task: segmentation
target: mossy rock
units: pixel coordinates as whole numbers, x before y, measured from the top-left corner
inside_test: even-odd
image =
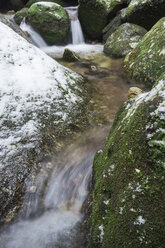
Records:
[[[80,59],[79,55],[75,53],[76,52],[69,50],[71,49],[66,48],[64,51],[63,58],[63,60],[70,62],[74,62],[80,60]]]
[[[55,3],[53,3],[40,2],[34,4],[29,8],[27,18],[28,23],[39,33],[48,44],[57,44],[64,43],[65,40],[67,36],[69,30],[70,24],[68,15],[63,7]]]
[[[110,1],[112,0],[79,0],[79,18],[84,32],[90,40],[102,39],[102,32],[103,28],[107,25],[108,21],[108,17],[110,5]]]
[[[143,28],[137,25],[128,23],[124,23],[113,33],[109,36],[104,46],[104,52],[109,55],[113,57],[117,57],[117,58],[126,56],[132,49],[136,47],[139,41],[144,35],[147,31]]]
[[[165,50],[164,46],[165,36],[165,18],[162,18],[162,19],[158,21],[150,31],[144,36],[135,49],[132,50],[126,57],[124,61],[124,67],[129,75],[136,80],[140,82],[144,82],[147,87],[151,87],[160,76],[165,70]]]
[[[127,21],[142,26],[148,30],[161,18],[164,17],[165,13],[165,0],[132,0],[129,5],[127,9],[126,15],[127,17]]]
[[[110,22],[103,30],[103,40],[106,41],[110,35],[118,29],[121,24],[125,22],[125,20],[126,8],[125,8],[120,11],[119,12]]]
[[[27,8],[28,6],[28,8],[33,4],[39,2],[51,2],[56,3],[64,7],[66,6],[66,3],[64,1],[60,0],[29,0],[26,5]]]
[[[95,157],[93,171],[93,195],[92,206],[89,224],[90,226],[90,248],[130,248],[134,247],[138,248],[165,247],[165,232],[164,225],[165,221],[164,210],[165,201],[164,197],[165,191],[165,135],[164,137],[165,124],[164,120],[165,116],[165,75],[162,74],[155,86],[150,92],[141,94],[125,103],[118,112],[106,142],[104,150],[97,153]]]
[[[19,11],[15,13],[17,14],[14,15],[14,19],[17,24],[20,25],[23,19],[27,16],[28,8],[24,8]]]

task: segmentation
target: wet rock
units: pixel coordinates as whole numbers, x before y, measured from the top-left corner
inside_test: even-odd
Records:
[[[79,55],[75,53],[76,52],[69,50],[71,49],[66,48],[64,51],[63,58],[63,60],[70,62],[73,62],[81,60],[80,59]]]
[[[92,201],[91,213],[89,222],[90,236],[90,243],[89,247],[106,248],[110,247],[114,248],[123,246],[129,248],[135,247],[139,248],[144,247],[161,247],[165,242],[164,217],[164,208],[165,200],[162,198],[165,193],[165,183],[164,179],[165,167],[165,159],[164,155],[165,147],[164,135],[165,125],[164,121],[165,115],[165,73],[160,76],[151,91],[141,94],[135,98],[131,98],[128,102],[123,105],[118,112],[107,139],[105,147],[102,153],[95,155],[93,171],[93,184]]]
[[[146,87],[151,87],[159,77],[165,70],[165,50],[164,46],[165,34],[165,18],[162,18],[162,19],[158,21],[150,31],[144,36],[135,49],[131,50],[133,51],[127,55],[124,61],[124,66],[128,74],[132,77],[138,81],[145,83]]]
[[[55,44],[64,43],[68,33],[70,24],[68,15],[64,8],[61,6],[57,4],[53,3],[40,2],[34,4],[29,8],[27,18],[28,23],[41,35],[48,44]]]
[[[127,9],[126,14],[127,21],[141,26],[147,29],[148,31],[160,18],[164,17],[165,9],[165,0],[132,0],[129,5]]]
[[[102,32],[103,28],[107,25],[108,21],[108,17],[110,6],[110,1],[94,0],[80,0],[79,3],[79,17],[83,30],[89,39],[94,40],[103,38],[102,37]]]
[[[109,55],[115,57],[123,57],[129,53],[132,49],[136,47],[139,41],[144,35],[147,31],[143,28],[137,25],[132,24],[128,23],[124,23],[113,33],[109,36],[104,46],[104,52]]]
[[[116,14],[116,18],[115,16],[111,21],[103,30],[103,40],[106,41],[110,35],[118,29],[121,24],[125,22],[125,20],[126,8],[125,8],[120,11],[119,12],[117,16]]]
[[[20,25],[23,19],[27,16],[28,8],[24,8],[19,11],[15,13],[17,14],[14,15],[14,19],[17,24]]]
[[[142,90],[140,88],[136,87],[131,87],[128,92],[128,99],[133,98],[142,93]]]

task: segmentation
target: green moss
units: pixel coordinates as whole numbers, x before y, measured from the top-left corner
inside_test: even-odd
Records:
[[[144,94],[142,100],[129,100],[118,112],[112,128],[106,142],[103,152],[96,154],[94,162],[93,188],[93,202],[90,220],[90,248],[111,248],[154,247],[165,247],[164,216],[164,206],[165,202],[163,196],[165,192],[165,184],[164,180],[165,174],[165,169],[162,165],[164,162],[164,146],[153,148],[150,144],[150,134],[152,134],[152,140],[160,140],[164,139],[163,132],[158,137],[155,130],[165,130],[165,124],[161,120],[163,112],[161,113],[162,106],[164,99],[165,86],[164,81],[159,80],[159,87],[149,95]],[[157,124],[154,130],[153,126],[155,121]],[[103,233],[100,231],[103,227]],[[157,92],[161,92],[160,96]],[[158,164],[158,160],[162,162]]]
[[[137,47],[130,53],[129,53],[125,59],[124,63],[124,67],[130,76],[139,81],[145,83],[147,87],[151,87],[154,83],[160,76],[165,70],[165,51],[164,47],[165,31],[164,26],[165,18],[162,18],[142,39],[139,43]]]
[[[56,4],[52,5],[51,7],[40,4],[35,4],[30,7],[28,11],[27,21],[33,26],[36,31],[38,31],[45,40],[47,43],[52,44],[59,43],[64,41],[67,35],[69,28],[69,19],[67,14],[65,10],[60,6]]]

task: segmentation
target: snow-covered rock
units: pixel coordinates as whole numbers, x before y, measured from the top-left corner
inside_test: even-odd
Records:
[[[21,191],[24,179],[35,162],[35,158],[38,158],[44,151],[53,146],[57,137],[65,132],[67,125],[73,124],[73,120],[83,118],[78,114],[84,103],[84,80],[81,76],[62,66],[54,60],[28,42],[12,30],[7,26],[0,22],[0,113],[0,179],[1,183],[0,196],[0,207],[2,211],[6,206],[6,211],[10,201],[14,198],[15,194]]]

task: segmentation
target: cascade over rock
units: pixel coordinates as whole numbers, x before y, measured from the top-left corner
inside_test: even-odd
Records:
[[[124,66],[128,74],[136,80],[142,82],[143,84],[144,82],[147,87],[151,87],[159,77],[165,70],[165,49],[164,45],[165,35],[165,18],[161,18],[153,27],[141,40],[138,44],[136,48],[131,51],[126,57],[124,61]]]
[[[55,3],[40,2],[34,4],[29,8],[27,17],[27,21],[44,39],[48,44],[55,44],[64,43],[64,42],[67,37],[70,25],[68,16],[64,8],[61,6]]]

